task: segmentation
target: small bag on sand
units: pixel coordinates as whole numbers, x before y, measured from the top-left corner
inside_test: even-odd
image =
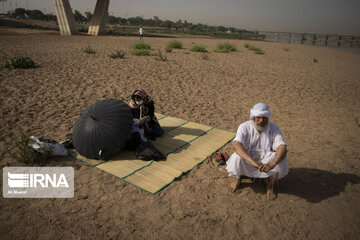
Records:
[[[67,156],[68,154],[68,152],[66,148],[61,144],[53,140],[49,140],[40,138],[34,136],[30,136],[30,139],[33,140],[32,143],[29,143],[29,146],[35,150],[35,151],[40,153],[40,154],[45,152],[48,151],[50,152],[50,156]]]

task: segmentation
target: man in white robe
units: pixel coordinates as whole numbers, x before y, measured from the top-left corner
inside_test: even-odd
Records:
[[[239,187],[241,183],[241,176],[245,176],[253,178],[268,178],[267,191],[266,195],[267,199],[275,200],[276,196],[273,190],[274,184],[277,180],[285,177],[288,173],[288,166],[286,157],[287,149],[287,145],[279,128],[274,124],[268,121],[271,113],[267,105],[262,103],[258,103],[251,109],[250,114],[251,120],[241,124],[238,128],[236,136],[233,142],[235,152],[231,156],[227,162],[227,166],[226,168],[229,173],[229,176],[234,177],[234,181],[230,185],[231,191],[236,191]]]

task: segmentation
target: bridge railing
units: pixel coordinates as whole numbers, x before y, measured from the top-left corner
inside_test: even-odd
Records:
[[[360,36],[342,35],[329,35],[323,34],[301,33],[275,32],[267,32],[263,31],[258,34],[264,36],[264,41],[277,42],[291,43],[311,45],[324,46],[334,47],[353,48],[360,48]]]

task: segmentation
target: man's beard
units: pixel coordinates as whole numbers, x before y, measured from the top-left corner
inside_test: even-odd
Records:
[[[268,126],[268,122],[266,123],[263,122],[262,125],[259,121],[259,123],[257,123],[253,120],[254,127],[255,127],[257,131],[262,132],[265,130],[266,130],[267,126]]]

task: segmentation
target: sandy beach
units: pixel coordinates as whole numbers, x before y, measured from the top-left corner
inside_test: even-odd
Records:
[[[36,135],[62,141],[71,132],[80,114],[89,106],[99,100],[113,98],[127,101],[135,88],[143,88],[154,99],[157,112],[235,132],[240,123],[248,120],[250,108],[259,101],[268,104],[272,113],[270,120],[280,127],[288,144],[289,175],[279,182],[277,200],[266,201],[264,186],[246,180],[239,191],[232,193],[228,190],[229,179],[223,167],[216,166],[209,160],[183,176],[156,195],[150,194],[70,157],[52,158],[44,166],[72,166],[75,171],[75,198],[64,199],[0,199],[0,239],[256,239],[358,239],[360,235],[360,136],[360,54],[315,46],[254,41],[201,38],[178,38],[183,44],[183,49],[174,49],[172,53],[166,53],[168,61],[159,61],[153,56],[130,56],[130,45],[139,38],[131,37],[101,36],[96,37],[82,35],[66,37],[52,31],[13,30],[0,28],[0,147],[1,155],[0,166],[22,166],[5,153],[5,142],[11,142],[17,126],[31,130]],[[30,56],[39,67],[32,69],[4,69],[3,64],[12,55]],[[163,53],[169,38],[144,38],[150,44],[155,54],[160,48]],[[239,51],[225,54],[212,51],[217,44],[225,42],[233,43]],[[189,48],[193,42],[206,46],[208,59],[204,60],[201,53],[190,52]],[[244,47],[245,42],[259,47],[266,53],[262,55],[255,54]],[[113,59],[108,56],[117,50],[124,50],[128,53],[124,59]],[[87,54],[82,50],[90,45],[97,54]],[[231,143],[222,150],[233,153]]]

